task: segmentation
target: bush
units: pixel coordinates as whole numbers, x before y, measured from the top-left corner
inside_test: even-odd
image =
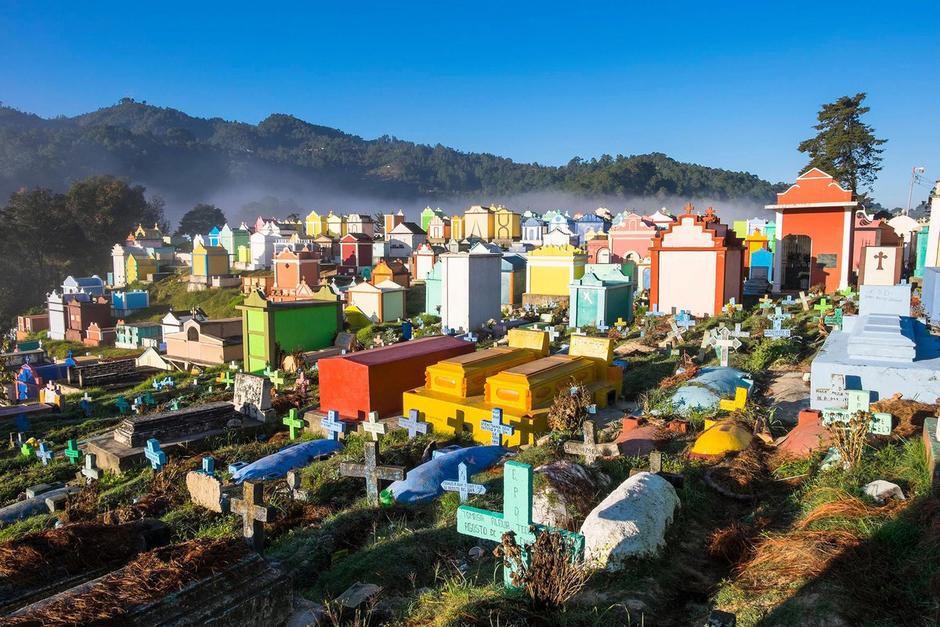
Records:
[[[529,555],[529,564],[525,563],[522,554],[522,548],[515,542],[515,535],[512,531],[503,534],[501,544],[495,549],[494,554],[503,559],[504,568],[512,568],[511,580],[514,585],[524,589],[532,600],[538,605],[555,608],[562,607],[584,587],[588,574],[583,564],[573,556],[573,541],[559,532],[545,532],[539,533],[533,545],[525,547]]]
[[[589,415],[588,408],[594,403],[588,389],[572,378],[569,388],[561,390],[556,396],[549,411],[547,419],[548,425],[552,430],[575,432],[581,429],[584,421]]]

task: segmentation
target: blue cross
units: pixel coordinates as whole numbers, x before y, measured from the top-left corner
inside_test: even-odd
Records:
[[[115,402],[115,405],[119,411],[121,415],[126,414],[130,408],[130,406],[124,396],[119,396]]]
[[[784,300],[780,301],[782,305],[787,306],[787,307],[795,305],[798,301],[797,301],[793,298],[792,294],[788,294]]]
[[[502,446],[502,435],[513,436],[515,428],[511,425],[502,423],[503,417],[503,411],[499,408],[493,408],[491,414],[491,421],[481,420],[480,428],[487,431],[492,432],[491,443],[496,446]]]
[[[91,399],[87,392],[85,392],[79,404],[82,410],[86,417],[91,417],[92,407]]]
[[[339,440],[339,436],[345,431],[345,424],[339,420],[339,413],[335,410],[329,410],[327,416],[321,419],[321,427],[328,432],[329,439],[335,440]]]
[[[646,317],[657,317],[666,315],[658,310],[658,304],[653,304],[646,313]]]
[[[45,442],[41,442],[39,447],[36,452],[36,456],[41,460],[43,465],[47,466],[49,462],[53,457],[54,455],[53,451],[48,448]]]
[[[473,484],[468,481],[468,473],[466,463],[460,462],[458,466],[458,478],[456,481],[452,480],[446,480],[441,483],[442,489],[459,493],[459,499],[461,503],[465,503],[470,494],[484,494],[486,490],[485,486],[478,484]]]
[[[463,339],[466,341],[474,343],[478,341],[478,336],[472,332],[466,333]]]
[[[680,310],[679,314],[676,315],[674,319],[677,325],[685,330],[695,326],[695,321],[686,310]]]
[[[210,456],[206,456],[202,458],[202,470],[201,472],[210,476],[214,476],[215,470],[215,462],[214,457]]]
[[[152,467],[155,471],[163,468],[167,460],[166,454],[161,449],[160,443],[156,438],[151,438],[147,440],[144,454],[146,458],[150,463]]]
[[[429,423],[419,420],[419,412],[415,409],[409,410],[409,415],[407,418],[402,415],[399,419],[399,427],[408,429],[409,439],[415,438],[418,433],[425,434],[428,432]]]
[[[64,365],[68,367],[73,367],[77,366],[77,362],[75,360],[73,356],[73,352],[71,350],[67,352],[67,355],[64,361]]]

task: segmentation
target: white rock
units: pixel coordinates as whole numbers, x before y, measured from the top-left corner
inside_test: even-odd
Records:
[[[655,555],[665,542],[665,533],[679,504],[679,499],[673,486],[660,476],[645,471],[628,478],[589,513],[580,530],[585,537],[585,559],[589,565],[615,571],[623,568],[623,561],[630,558]]]
[[[883,503],[891,499],[906,500],[901,488],[896,484],[882,480],[876,480],[866,484],[863,488],[863,492],[879,503]]]
[[[595,480],[580,464],[562,460],[535,468],[536,475],[544,476],[546,481],[537,488],[533,496],[533,518],[534,522],[552,527],[567,529],[575,529],[594,503],[597,487]]]

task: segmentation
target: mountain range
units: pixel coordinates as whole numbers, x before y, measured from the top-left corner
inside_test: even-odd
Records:
[[[464,198],[486,203],[508,196],[538,192],[566,193],[578,197],[638,198],[645,197],[739,201],[759,205],[772,200],[774,191],[781,188],[751,174],[679,162],[659,153],[625,156],[603,156],[585,161],[577,157],[560,167],[521,163],[491,154],[462,152],[442,145],[422,145],[387,136],[367,140],[329,127],[312,124],[287,114],[273,114],[256,125],[217,118],[208,119],[126,98],[112,106],[70,117],[45,118],[8,107],[0,107],[0,199],[19,188],[41,186],[63,191],[71,182],[96,174],[112,174],[143,185],[166,199],[170,214],[175,206],[185,209],[234,189],[246,190],[241,199],[250,201],[266,194],[296,196],[321,207],[342,198],[399,203]]]

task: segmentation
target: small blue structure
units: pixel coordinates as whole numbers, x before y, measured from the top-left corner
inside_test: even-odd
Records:
[[[158,471],[164,467],[167,461],[166,453],[162,451],[160,443],[156,438],[149,438],[146,443],[144,454],[146,458],[150,463],[153,470]]]
[[[220,229],[218,226],[214,226],[208,233],[208,245],[216,247],[220,246]]]
[[[767,281],[772,282],[773,280],[773,253],[766,249],[761,249],[753,252],[750,258],[750,267],[752,275],[755,268],[766,268],[767,276],[766,274]]]
[[[133,291],[116,291],[111,293],[111,302],[112,314],[116,316],[124,316],[131,312],[147,308],[150,304],[149,299],[149,292],[140,290]]]
[[[214,476],[215,472],[215,462],[214,457],[210,456],[204,456],[202,459],[202,468],[201,472],[210,476]]]

